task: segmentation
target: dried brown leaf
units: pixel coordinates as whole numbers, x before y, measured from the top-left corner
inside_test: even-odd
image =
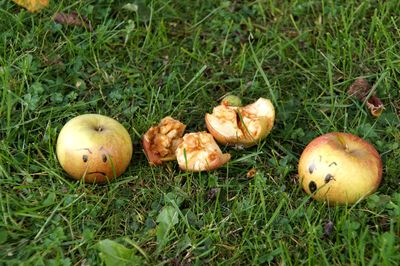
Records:
[[[371,114],[375,117],[379,117],[383,111],[384,110],[384,106],[382,102],[375,94],[371,94],[371,92],[373,88],[368,82],[365,78],[357,78],[349,88],[347,92],[348,94],[357,98],[361,101],[366,103],[367,108],[370,110]]]
[[[382,113],[385,108],[382,102],[377,96],[373,95],[368,100],[366,104],[368,109],[370,110],[371,114],[375,117],[379,117]]]
[[[56,13],[53,18],[56,23],[73,26],[76,26],[83,27],[90,31],[94,31],[93,30],[91,23],[86,16],[81,16],[75,11],[74,11],[70,13],[58,12]]]
[[[361,101],[365,101],[372,88],[372,87],[365,78],[357,78],[349,88],[347,92],[348,92],[348,94],[357,98]]]

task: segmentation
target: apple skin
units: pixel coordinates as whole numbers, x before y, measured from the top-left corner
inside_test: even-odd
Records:
[[[132,145],[131,138],[128,132],[119,122],[112,118],[97,114],[83,114],[69,120],[60,131],[57,141],[56,152],[59,162],[63,169],[73,178],[89,183],[103,183],[111,180],[119,176],[125,171],[129,164],[131,159],[133,150]]]
[[[301,155],[298,166],[298,173],[303,189],[315,199],[328,202],[328,204],[352,204],[369,195],[376,191],[380,184],[382,177],[382,162],[379,153],[371,144],[359,137],[349,133],[333,132],[319,136],[309,143]]]

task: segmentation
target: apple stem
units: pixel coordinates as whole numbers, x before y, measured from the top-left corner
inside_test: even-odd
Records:
[[[345,141],[341,136],[337,136],[337,137],[339,141],[344,147],[346,152],[349,152],[349,148],[347,143]]]

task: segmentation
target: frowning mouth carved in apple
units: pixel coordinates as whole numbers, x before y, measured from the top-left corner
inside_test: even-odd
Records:
[[[93,152],[90,148],[81,148],[76,150],[81,151],[86,151],[89,153],[87,154],[83,154],[82,156],[82,160],[85,164],[89,162],[92,157],[94,157]],[[103,146],[102,145],[99,149],[99,151],[103,152],[101,155],[101,160],[103,163],[107,163],[109,157],[110,157],[109,153],[105,150]],[[96,174],[100,174],[104,176],[108,176],[107,175],[105,172],[101,171],[91,171],[86,173],[87,175]],[[87,166],[87,171],[90,166],[88,164]],[[94,158],[95,160],[98,158]]]
[[[106,173],[104,172],[95,171],[93,172],[88,172],[87,175],[92,174],[100,174],[104,176],[106,176]]]

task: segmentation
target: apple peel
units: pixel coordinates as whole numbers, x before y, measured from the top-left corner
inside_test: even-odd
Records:
[[[186,125],[175,119],[169,116],[167,116],[161,120],[159,124],[150,128],[142,137],[142,143],[146,157],[151,165],[160,165],[166,161],[176,160],[175,151],[177,147],[182,140]]]
[[[221,105],[214,107],[212,114],[206,114],[205,119],[206,125],[208,130],[219,143],[231,145],[242,145],[246,147],[253,146],[268,135],[274,125],[275,111],[273,104],[269,99],[259,98],[256,102],[242,107],[232,106],[222,103]]]
[[[188,133],[184,135],[182,141],[178,146],[176,150],[176,158],[178,162],[180,168],[183,170],[195,172],[205,171],[209,171],[218,168],[230,160],[231,156],[229,153],[223,153],[216,142],[211,134],[207,132],[203,131],[202,132]]]

